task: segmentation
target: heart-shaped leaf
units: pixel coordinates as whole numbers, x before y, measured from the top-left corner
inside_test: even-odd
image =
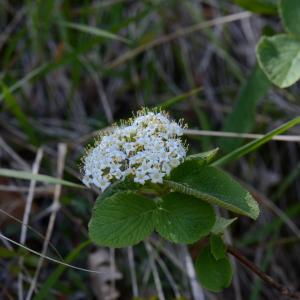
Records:
[[[91,240],[97,244],[102,246],[119,247],[123,247],[136,244],[150,235],[154,229],[154,222],[153,215],[157,205],[151,200],[132,192],[118,192],[105,199],[105,201],[97,200],[94,207],[92,217],[89,226],[89,233]]]
[[[262,69],[270,80],[276,85],[282,88],[290,86],[296,82],[300,77],[300,39],[295,38],[292,36],[285,34],[281,34],[270,37],[262,37],[259,42],[257,46],[256,53],[259,64]],[[298,23],[294,23],[298,26],[299,28]]]
[[[259,216],[259,209],[257,203],[247,191],[237,182],[224,172],[216,168],[209,166],[203,166],[196,161],[187,161],[182,164],[171,172],[170,180],[165,180],[165,184],[175,191],[193,196],[201,199],[209,203],[218,205],[234,212],[248,216],[255,219]]]
[[[212,206],[194,197],[178,193],[171,193],[163,197],[158,209],[156,216],[156,231],[165,238],[176,243],[192,243],[207,235],[215,222],[215,215]]]
[[[207,245],[201,252],[196,260],[196,270],[197,276],[203,287],[209,290],[214,292],[218,292],[227,287],[231,284],[232,276],[232,269],[228,257],[223,258],[218,260],[215,259]]]

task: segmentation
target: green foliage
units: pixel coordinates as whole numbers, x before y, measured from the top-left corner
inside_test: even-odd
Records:
[[[251,131],[255,123],[255,119],[256,107],[259,100],[264,97],[271,85],[271,83],[266,76],[262,71],[258,65],[256,64],[251,73],[249,77],[244,84],[241,89],[232,111],[226,120],[224,124],[223,131],[232,132],[245,133]],[[242,139],[235,139],[221,138],[219,141],[220,147],[222,151],[228,153],[241,145],[243,141]]]
[[[215,222],[215,215],[212,207],[208,204],[194,197],[177,193],[171,193],[163,197],[156,215],[156,230],[165,238],[176,243],[192,243],[198,241],[209,233]]]
[[[288,87],[296,82],[300,77],[300,40],[289,35],[285,34],[277,35],[271,37],[262,37],[257,47],[257,58],[260,66],[271,81],[275,84],[282,88]]]
[[[95,204],[91,220],[89,224],[89,234],[91,239],[96,243],[100,245],[114,247],[123,247],[136,244],[143,240],[151,234],[154,229],[154,213],[156,209],[156,204],[151,200],[132,192],[119,192],[109,197],[104,202],[98,199]]]
[[[196,270],[197,276],[203,287],[211,291],[216,292],[220,292],[224,288],[228,287],[232,280],[232,269],[228,258],[226,255],[224,258],[216,260],[212,254],[209,247],[205,247],[198,256],[196,260]]]
[[[226,246],[223,241],[220,235],[218,235],[212,234],[210,237],[210,247],[211,253],[214,257],[217,260],[225,258],[226,256],[227,251]]]
[[[281,34],[270,37],[262,37],[257,46],[256,53],[259,64],[262,69],[270,80],[276,85],[281,88],[285,88],[290,86],[300,79],[300,29],[299,25],[300,19],[300,3],[296,0],[281,0],[279,3],[279,9],[281,18],[285,28],[289,34]]]
[[[246,9],[256,13],[267,14],[276,14],[277,12],[277,4],[278,0],[234,0],[235,3]]]
[[[244,78],[241,66],[248,65],[249,61],[240,63],[241,56],[236,57],[237,49],[247,49],[251,40],[251,34],[241,35],[230,27],[236,25],[230,21],[224,38],[220,39],[213,20],[207,22],[214,26],[201,29],[202,24],[214,14],[221,25],[235,10],[234,2],[251,11],[264,14],[277,14],[277,5],[280,1],[280,15],[286,31],[285,39],[299,45],[299,0],[236,0],[200,10],[197,1],[146,1],[128,6],[126,1],[100,1],[93,3],[86,1],[63,1],[40,0],[20,2],[16,8],[13,3],[1,4],[1,23],[4,33],[0,43],[2,57],[1,80],[6,84],[0,92],[0,102],[3,106],[3,122],[8,122],[9,133],[4,131],[3,137],[14,151],[24,159],[29,160],[34,156],[35,146],[45,143],[37,133],[47,135],[46,156],[41,173],[56,169],[57,159],[54,149],[57,142],[64,141],[70,150],[65,167],[68,173],[76,174],[78,170],[72,159],[78,157],[81,147],[81,135],[106,123],[101,103],[106,93],[114,117],[124,116],[139,105],[148,105],[166,108],[178,105],[177,115],[187,117],[193,126],[213,130],[222,123],[223,109],[226,114],[228,108],[221,99],[229,99],[236,94],[236,84],[240,84]],[[230,209],[228,203],[234,207],[233,211],[249,209],[247,205],[247,192],[236,193],[229,176],[213,167],[222,166],[258,149],[272,138],[299,123],[298,117],[261,138],[231,152],[242,144],[242,139],[222,139],[217,143],[222,151],[229,154],[215,161],[217,150],[191,155],[186,158],[186,163],[177,170],[184,178],[183,183],[170,180],[162,184],[141,186],[129,180],[117,182],[111,186],[98,198],[95,209],[104,220],[99,223],[93,213],[96,235],[111,226],[111,237],[104,237],[112,247],[119,246],[117,236],[123,240],[123,246],[148,237],[144,232],[145,222],[149,227],[148,234],[155,230],[166,239],[176,243],[192,243],[209,235],[208,254],[201,253],[197,263],[202,260],[198,274],[204,287],[217,292],[230,284],[231,271],[224,244],[220,235],[238,218],[226,219],[214,216],[211,203]],[[289,43],[270,43],[266,61],[258,62],[245,82],[223,127],[223,131],[250,132],[255,124],[255,111],[258,102],[266,93],[270,85],[269,77],[276,85],[291,84],[299,78],[299,53],[295,46],[292,54]],[[70,262],[82,252],[83,246],[73,249],[81,234],[79,217],[84,223],[88,215],[87,210],[90,202],[83,200],[84,193],[91,197],[91,191],[74,190],[79,194],[74,195],[70,188],[67,195],[64,191],[61,200],[68,218],[57,218],[59,230],[52,233],[59,252],[64,253],[72,249],[65,262]],[[299,215],[299,206],[292,215],[288,209],[292,197],[283,198],[283,193],[298,173],[298,166],[291,178],[286,167],[282,176],[283,180],[278,191],[272,199],[281,196],[287,216],[283,220],[274,218],[263,228],[256,228],[253,233],[246,220],[242,225],[250,228],[244,235],[256,244],[267,238],[266,248],[271,244],[277,245],[281,240],[269,240],[271,236],[277,236],[282,224],[288,223]],[[66,283],[61,283],[60,279],[66,267],[61,265],[49,274],[47,265],[44,270],[46,278],[45,282],[37,282],[37,299],[61,297],[72,298],[75,294],[72,270]],[[40,174],[0,168],[0,176],[20,179],[33,180],[48,184],[59,184],[71,187],[86,188],[80,184]],[[262,117],[273,120],[277,113],[280,118],[288,118],[289,109],[281,110],[270,102],[262,107]],[[86,273],[76,272],[76,287],[84,294],[90,277]],[[38,187],[36,195],[45,202],[49,196],[45,185]],[[204,137],[197,140],[208,149],[213,147],[214,138]],[[17,260],[17,255],[22,255],[22,251],[13,253],[2,249],[0,256]],[[30,255],[25,255],[24,266],[31,274],[37,262],[29,264]],[[17,162],[4,155],[3,165],[17,169]],[[277,17],[273,19],[268,17],[260,20],[272,30]],[[116,284],[123,297],[129,297],[125,281],[125,295],[123,284]],[[141,248],[135,249],[134,258],[139,262],[144,252],[140,253]],[[28,244],[40,248],[37,242],[28,233]],[[193,184],[191,188],[185,180],[192,169]],[[164,291],[167,300],[173,298],[172,290],[167,287]],[[202,89],[192,87],[205,85],[205,97],[196,96]],[[288,91],[279,95],[294,100],[293,95]],[[175,96],[162,103],[161,99],[171,93]],[[9,263],[13,272],[20,272],[19,268]],[[256,217],[257,210],[243,214]],[[182,87],[191,88],[191,92],[183,93]],[[154,26],[147,26],[154,17],[156,21]],[[187,24],[196,24],[190,29],[184,29]],[[280,145],[280,153],[285,155],[284,146]],[[17,229],[12,232],[3,228],[7,234],[15,234]],[[163,289],[169,284],[162,278]],[[256,117],[258,129],[263,124]],[[127,278],[127,270],[122,268],[121,272]],[[249,15],[241,13],[235,20]],[[137,265],[137,275],[139,279],[141,269]],[[43,209],[39,204],[33,211]],[[187,97],[191,103],[182,103]],[[210,183],[205,182],[206,172]],[[112,223],[106,222],[110,216]],[[126,33],[127,40],[121,33]],[[8,287],[9,292],[16,292]]]
[[[262,137],[258,139],[248,143],[222,157],[216,161],[211,164],[214,166],[219,166],[224,165],[243,156],[256,150],[263,145],[269,141],[275,136],[281,134],[285,132],[289,129],[295,126],[300,123],[300,117],[297,117],[287,122],[275,129],[266,134]]]
[[[226,173],[220,170],[210,166],[202,166],[200,161],[187,161],[175,169],[171,173],[170,180],[165,180],[166,184],[174,190],[186,194],[191,195],[209,203],[218,205],[234,212],[251,217],[251,218],[256,219],[259,213],[259,209],[256,202],[247,191],[242,188],[240,184],[235,181]]]
[[[93,211],[93,215],[89,227],[89,231],[91,239],[98,244],[113,247],[122,247],[136,244],[151,234],[154,229],[165,238],[176,243],[192,243],[207,235],[215,222],[215,217],[213,209],[210,205],[193,197],[177,193],[172,193],[168,194],[157,201],[151,200],[132,192],[119,192],[102,200],[98,198]]]
[[[55,1],[49,0],[38,0],[36,1],[28,2],[28,7],[29,12],[32,16],[32,37],[33,43],[36,48],[37,52],[41,51],[46,44],[50,31],[52,23],[54,18],[53,17],[55,13]]]
[[[209,163],[214,159],[217,154],[219,150],[219,148],[218,148],[208,151],[196,154],[190,155],[186,157],[186,161],[193,161],[197,160],[198,165],[200,163],[204,165],[205,165]]]
[[[89,233],[92,240],[99,245],[114,247],[122,247],[136,244],[146,238],[155,230],[165,238],[176,243],[193,243],[209,234],[209,232],[220,233],[234,221],[220,218],[216,221],[213,209],[208,203],[219,205],[235,212],[256,218],[259,212],[257,204],[245,190],[227,174],[213,167],[208,166],[202,163],[208,163],[203,158],[211,157],[217,151],[205,152],[196,159],[188,160],[172,171],[169,180],[164,181],[164,185],[157,185],[149,186],[147,190],[143,185],[138,185],[129,181],[114,184],[97,199],[89,226]],[[143,194],[151,195],[158,194],[154,199],[146,198]],[[166,188],[170,188],[176,192],[166,193]]]
[[[227,219],[226,219],[222,217],[217,217],[214,225],[211,230],[211,234],[212,233],[216,235],[223,233],[227,227],[231,225],[233,222],[237,220],[237,218]]]
[[[299,38],[300,38],[300,25],[299,27],[300,21],[300,4],[298,0],[281,0],[280,2],[279,9],[282,21],[286,30],[286,31]]]

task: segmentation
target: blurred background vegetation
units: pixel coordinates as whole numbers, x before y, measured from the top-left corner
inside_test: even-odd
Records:
[[[173,118],[184,118],[191,128],[209,131],[245,133],[265,133],[300,114],[299,84],[284,90],[274,87],[256,65],[255,46],[262,34],[270,35],[283,31],[276,9],[276,1],[216,0],[80,0],[30,0],[18,1],[0,0],[0,167],[50,175],[80,183],[79,163],[86,144],[90,142],[95,132],[145,106],[150,107],[161,106],[169,110]],[[0,257],[1,270],[0,299],[105,299],[180,299],[281,299],[279,295],[238,264],[234,264],[236,270],[233,285],[222,293],[214,294],[203,290],[194,277],[194,270],[191,264],[194,247],[189,248],[164,241],[155,236],[133,248],[112,250],[88,244],[87,226],[96,192],[27,181],[0,177],[0,218],[1,234]],[[264,270],[286,286],[295,289],[300,289],[299,229],[300,201],[300,188],[298,177],[300,171],[299,144],[293,141],[273,141],[256,151],[226,166],[227,170],[249,188],[259,202],[262,211],[257,223],[242,217],[227,234],[226,239]],[[247,141],[235,138],[215,137],[213,133],[203,136],[199,135],[188,138],[191,153],[208,150],[218,146],[224,155]],[[99,271],[99,274],[76,269],[50,261],[13,243],[14,240],[39,253],[82,268]],[[289,133],[295,135],[299,134],[299,128],[295,127]],[[32,201],[32,207],[26,212],[25,205]]]

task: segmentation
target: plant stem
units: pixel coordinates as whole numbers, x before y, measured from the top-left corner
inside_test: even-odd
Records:
[[[228,253],[229,253],[237,259],[245,266],[259,277],[267,284],[278,291],[284,296],[294,299],[300,299],[300,293],[292,291],[286,287],[280,284],[268,275],[265,273],[254,264],[250,261],[236,249],[229,245],[227,245],[227,249]]]

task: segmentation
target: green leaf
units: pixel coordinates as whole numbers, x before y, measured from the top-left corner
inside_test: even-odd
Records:
[[[251,131],[255,122],[255,116],[257,104],[260,99],[266,94],[271,85],[271,83],[258,65],[256,64],[251,73],[249,77],[242,87],[239,94],[232,111],[229,115],[224,124],[223,131],[228,132],[247,133]],[[222,151],[228,153],[238,147],[243,143],[243,139],[220,138],[219,143],[220,147]]]
[[[209,247],[205,247],[201,252],[196,260],[196,266],[195,264],[197,276],[199,280],[203,287],[211,291],[215,292],[219,292],[223,289],[228,287],[231,283],[232,279],[232,270],[231,265],[227,256],[225,258],[217,260],[214,257],[211,253]]]
[[[105,199],[105,201],[97,200],[95,204],[89,226],[89,234],[92,241],[101,246],[118,247],[124,247],[136,244],[143,240],[151,234],[154,229],[154,212],[156,209],[156,204],[151,200],[132,192],[119,192]]]
[[[194,197],[178,193],[171,193],[163,197],[156,215],[156,231],[165,238],[176,243],[192,243],[197,241],[203,237],[209,234],[210,230],[215,222],[215,215],[212,206]]]
[[[80,24],[69,22],[60,22],[60,24],[66,27],[73,29],[90,34],[98,37],[102,37],[117,40],[122,41],[126,43],[130,43],[131,42],[127,39],[107,31],[94,27],[82,24]]]
[[[214,235],[214,234],[210,236],[210,245],[211,253],[214,257],[217,260],[222,259],[226,257],[227,250],[226,246],[223,241],[220,235]]]
[[[85,186],[68,181],[46,175],[38,174],[33,174],[30,172],[25,171],[13,170],[2,168],[0,168],[0,176],[7,177],[29,180],[34,180],[51,184],[58,184],[71,187],[80,188],[85,188]]]
[[[259,64],[262,69],[270,80],[276,85],[282,88],[288,87],[295,83],[300,77],[300,40],[286,34],[281,34],[270,37],[262,37],[259,42],[257,46],[256,53]]]
[[[226,219],[222,217],[217,217],[216,221],[213,227],[212,226],[211,232],[216,235],[223,233],[227,227],[231,225],[233,222],[237,220],[237,218]]]
[[[269,141],[275,136],[276,136],[285,132],[289,129],[295,126],[300,123],[300,117],[297,117],[287,122],[263,136],[263,137],[253,141],[235,150],[219,159],[211,164],[213,166],[219,166],[224,165],[245,155],[252,152]]]
[[[203,165],[210,163],[214,158],[217,154],[219,150],[219,148],[215,148],[215,149],[208,151],[196,154],[194,154],[187,156],[185,160],[187,161],[191,161],[196,160],[200,161],[204,164]]]
[[[290,33],[296,36],[296,37],[300,38],[300,25],[299,27],[300,21],[300,5],[299,0],[281,0],[279,6],[279,10],[285,29]]]
[[[170,180],[165,180],[165,184],[167,185],[175,191],[193,196],[212,204],[215,204],[237,213],[248,216],[255,219],[259,216],[259,209],[257,203],[247,191],[237,182],[224,172],[211,166],[202,166],[201,162],[193,161],[193,165],[188,162],[184,163],[171,172]]]
[[[267,14],[277,14],[277,0],[234,0],[235,3],[248,10],[256,13]]]

